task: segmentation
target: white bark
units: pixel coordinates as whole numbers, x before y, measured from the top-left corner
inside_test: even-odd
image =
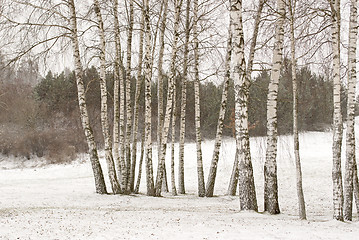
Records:
[[[296,1],[293,2],[289,0],[290,26],[291,51],[292,73],[293,95],[293,129],[294,147],[294,151],[296,167],[296,174],[297,192],[299,208],[299,215],[300,219],[305,220],[306,218],[305,202],[302,184],[302,178],[301,163],[299,151],[299,145],[298,122],[298,97],[297,84],[296,71],[297,67],[296,60],[296,50],[295,52],[296,45],[294,24],[295,20],[294,17],[296,6]]]
[[[230,77],[230,67],[232,47],[232,37],[231,28],[229,28],[228,38],[227,43],[227,50],[225,62],[225,78],[223,87],[221,103],[219,115],[218,119],[216,135],[210,171],[208,176],[208,180],[206,186],[206,197],[213,197],[214,188],[216,175],[217,171],[217,166],[219,158],[220,149],[222,141],[222,137],[224,122],[225,114],[227,107],[227,100],[228,92]]]
[[[330,5],[331,5],[332,35],[333,66],[333,100],[334,104],[333,123],[333,144],[332,148],[333,154],[332,181],[333,179],[333,207],[334,209],[333,218],[340,221],[343,221],[343,188],[342,184],[341,161],[342,130],[341,101],[341,96],[340,61],[340,0],[331,0]]]
[[[133,34],[134,16],[134,11],[133,0],[129,0],[129,22],[128,26],[127,47],[127,52],[126,59],[127,57],[126,66],[126,145],[125,150],[126,156],[127,180],[127,191],[129,191],[131,182],[130,178],[131,172],[131,147],[132,119],[131,96],[131,72],[132,38]]]
[[[113,147],[114,157],[115,163],[117,163],[117,174],[120,184],[122,192],[124,193],[126,188],[126,184],[125,182],[127,174],[126,169],[126,165],[123,156],[123,146],[119,144],[121,143],[123,144],[123,113],[124,112],[120,113],[119,98],[119,91],[123,91],[123,87],[121,87],[121,83],[122,85],[124,80],[123,77],[123,72],[121,55],[120,40],[120,33],[118,15],[118,0],[114,0],[114,21],[115,43],[115,49],[116,53],[114,77],[114,126],[113,135],[114,143]],[[121,155],[118,155],[121,147]],[[122,134],[122,137],[120,137],[120,129]],[[122,125],[120,124],[122,120]],[[121,129],[120,125],[122,127],[122,131]],[[122,139],[122,142],[119,140]]]
[[[152,111],[151,104],[151,96],[152,98],[151,89],[151,75],[152,71],[151,58],[151,30],[150,25],[149,4],[149,0],[144,0],[144,6],[145,28],[145,46],[144,67],[145,89],[145,153],[146,173],[147,195],[151,196],[155,196],[153,177],[152,152],[151,126],[151,109]]]
[[[198,34],[199,34],[197,29],[199,21],[198,12],[198,0],[194,0],[194,7],[193,14],[194,22],[193,26],[194,46],[194,83],[195,105],[195,125],[196,139],[197,159],[197,163],[198,185],[198,193],[199,197],[205,197],[205,188],[204,175],[203,166],[202,153],[201,144],[202,138],[201,140],[200,121],[200,95],[199,91],[200,91],[199,66],[199,45]]]
[[[96,193],[103,194],[107,194],[107,192],[102,170],[99,160],[96,145],[91,126],[90,125],[86,102],[85,89],[83,79],[83,69],[81,61],[78,38],[76,10],[74,0],[69,0],[68,5],[70,14],[71,32],[71,38],[75,68],[75,75],[77,87],[78,98],[80,113],[81,120],[84,131],[86,138],[89,150],[90,159],[94,176],[95,182]]]
[[[356,48],[358,31],[357,29],[358,25],[357,20],[357,0],[350,0],[350,11],[349,34],[349,42],[348,65],[348,94],[347,121],[346,144],[346,156],[345,175],[344,188],[345,192],[344,199],[344,219],[350,221],[352,220],[353,202],[353,178],[355,159],[355,106],[356,98],[355,100],[356,84],[357,80],[356,75]]]
[[[181,8],[182,4],[182,0],[176,0],[175,5],[176,11],[175,9],[174,36],[171,57],[170,71],[168,91],[166,109],[162,135],[160,157],[159,163],[158,163],[156,183],[155,190],[156,188],[156,196],[160,196],[161,194],[162,183],[164,171],[165,158],[166,152],[166,148],[170,123],[172,108],[175,85],[175,68],[177,53],[177,46],[179,38],[179,21]]]
[[[266,159],[264,169],[264,177],[265,181],[264,194],[264,210],[269,212],[271,214],[279,214],[280,212],[278,198],[277,169],[277,164],[276,160],[277,156],[277,101],[280,72],[282,60],[284,30],[285,6],[284,0],[277,0],[277,7],[278,15],[276,23],[275,44],[273,54],[273,60],[270,81],[268,89],[267,110],[267,142]]]
[[[140,26],[139,53],[139,59],[137,73],[137,80],[135,94],[134,116],[133,126],[132,141],[132,155],[131,153],[132,160],[131,164],[130,183],[130,190],[133,191],[135,174],[136,159],[137,153],[137,148],[138,126],[139,121],[138,123],[139,117],[138,119],[139,111],[139,106],[141,94],[141,87],[143,80],[142,68],[143,62],[143,54],[144,32],[144,18],[143,11],[141,11],[142,13]]]
[[[108,173],[113,193],[115,194],[120,193],[120,186],[117,180],[116,171],[112,153],[112,145],[109,127],[108,114],[107,97],[106,74],[106,63],[105,54],[106,48],[105,41],[105,36],[103,22],[99,4],[97,0],[94,0],[94,10],[96,14],[100,38],[100,52],[99,50],[100,58],[100,79],[101,101],[101,119],[102,131],[104,139],[105,151],[105,158],[107,163],[108,169]]]
[[[188,53],[190,30],[190,21],[189,17],[190,11],[190,5],[191,1],[187,0],[186,13],[186,19],[185,36],[184,55],[183,59],[184,63],[183,68],[183,73],[181,97],[180,123],[179,153],[178,177],[179,193],[181,194],[185,194],[184,171],[184,153],[185,131],[186,109],[187,88],[187,84],[188,58]]]
[[[248,129],[248,112],[249,78],[246,77],[246,69],[244,51],[244,38],[242,16],[242,0],[231,0],[230,13],[232,33],[233,35],[233,50],[232,54],[233,74],[235,97],[235,117],[236,139],[236,154],[238,158],[239,166],[239,190],[240,206],[241,210],[251,210],[258,211],[255,189],[252,163],[251,160]]]

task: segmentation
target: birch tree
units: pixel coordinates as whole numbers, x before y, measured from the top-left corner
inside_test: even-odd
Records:
[[[97,0],[94,0],[94,10],[96,14],[97,22],[99,31],[100,39],[100,79],[101,101],[101,119],[102,131],[104,139],[105,149],[105,158],[107,163],[108,169],[108,173],[113,193],[115,194],[120,193],[120,186],[117,180],[116,172],[112,152],[112,144],[110,135],[108,115],[107,98],[106,73],[106,62],[105,55],[106,47],[105,42],[106,42],[104,29],[102,17],[100,10],[100,6]]]
[[[202,154],[201,143],[200,118],[200,100],[199,91],[200,91],[199,87],[200,83],[199,74],[199,46],[198,33],[197,26],[199,22],[198,11],[198,0],[194,0],[194,5],[193,14],[194,22],[192,28],[193,28],[194,54],[194,81],[195,109],[195,124],[196,140],[197,160],[197,164],[198,186],[198,193],[199,197],[205,197],[205,187],[204,178],[203,165]]]
[[[174,37],[172,47],[170,70],[167,99],[166,109],[162,135],[161,146],[160,159],[158,163],[156,182],[156,187],[155,185],[156,192],[156,196],[160,196],[161,194],[162,183],[164,171],[165,158],[166,152],[166,148],[169,130],[172,108],[174,94],[175,86],[175,68],[177,53],[177,47],[179,36],[179,24],[181,8],[182,4],[182,0],[177,0],[173,3],[175,3],[175,10],[174,33]]]
[[[244,51],[244,39],[242,13],[242,0],[230,0],[230,19],[233,37],[233,41],[232,64],[235,96],[235,118],[236,140],[236,154],[238,154],[239,168],[239,186],[240,210],[251,210],[258,211],[256,196],[254,181],[253,170],[251,159],[250,150],[248,128],[248,105],[249,83],[248,79],[246,76],[246,69]]]
[[[99,160],[98,155],[97,149],[91,126],[90,125],[87,107],[86,101],[85,90],[83,79],[83,71],[80,54],[78,36],[77,25],[77,21],[76,10],[74,0],[69,0],[67,4],[69,9],[71,30],[70,32],[73,51],[73,55],[75,67],[75,74],[77,89],[79,106],[82,125],[84,130],[89,150],[90,159],[95,180],[96,192],[100,194],[107,194],[107,192],[102,170]]]
[[[279,214],[280,212],[278,198],[277,169],[277,165],[276,161],[277,155],[277,101],[278,90],[280,71],[282,60],[283,41],[284,33],[284,27],[283,29],[285,14],[285,4],[283,0],[277,0],[277,8],[278,16],[276,21],[275,40],[275,45],[274,47],[271,74],[268,90],[267,109],[267,142],[266,159],[264,167],[264,178],[265,182],[264,187],[264,210],[269,212],[271,214]]]
[[[160,161],[161,153],[161,147],[162,135],[164,120],[163,106],[164,102],[163,95],[163,75],[164,75],[163,71],[163,67],[165,44],[165,39],[164,41],[165,35],[167,18],[168,8],[168,0],[164,0],[162,4],[163,4],[163,10],[162,19],[160,27],[159,38],[159,45],[158,70],[158,86],[157,90],[158,98],[158,113],[157,134],[158,156],[158,161]],[[164,165],[163,184],[163,189],[168,190],[167,183],[166,172],[166,168]]]
[[[129,178],[130,177],[131,161],[131,143],[132,123],[131,88],[131,73],[132,39],[133,35],[134,15],[134,11],[133,0],[129,0],[129,9],[128,11],[129,17],[127,41],[126,68],[126,139],[125,143],[126,145],[125,151],[126,155],[127,183],[127,187],[129,191],[131,182]]]
[[[291,51],[292,74],[293,96],[293,129],[294,147],[294,151],[296,167],[296,176],[297,192],[299,208],[299,215],[300,219],[305,220],[306,218],[305,202],[304,197],[302,183],[302,178],[301,163],[299,151],[299,145],[298,122],[298,100],[297,81],[296,72],[297,66],[296,61],[295,30],[294,26],[295,20],[294,18],[297,0],[289,0],[289,13],[290,29]]]
[[[186,116],[187,96],[187,91],[188,65],[188,61],[190,30],[190,5],[191,1],[187,0],[186,7],[186,11],[185,34],[184,50],[183,63],[183,73],[181,93],[180,126],[180,130],[179,137],[180,135],[179,144],[179,154],[178,175],[179,194],[185,194],[184,171],[184,153],[185,131]]]
[[[115,55],[114,82],[114,120],[113,135],[114,143],[113,145],[114,159],[117,164],[117,175],[119,179],[122,193],[126,193],[126,182],[127,174],[125,161],[124,157],[123,136],[124,127],[123,100],[124,95],[123,86],[124,79],[123,78],[123,73],[121,53],[120,32],[118,16],[118,0],[114,0],[114,23],[115,45]],[[119,97],[121,98],[121,110],[120,106]],[[119,150],[121,154],[119,156]],[[120,91],[120,96],[118,95]]]
[[[225,114],[227,107],[227,100],[228,92],[230,77],[230,67],[232,48],[232,37],[231,28],[229,28],[228,35],[227,46],[227,50],[225,62],[225,78],[222,92],[222,96],[220,109],[218,121],[217,126],[216,136],[214,145],[214,149],[212,159],[210,170],[206,186],[206,197],[213,197],[214,188],[218,162],[219,158],[219,154],[222,141],[222,137],[224,122]]]
[[[152,72],[151,57],[151,30],[150,25],[149,4],[149,0],[144,0],[144,18],[145,28],[144,26],[145,34],[145,46],[144,67],[145,89],[145,151],[146,173],[147,195],[151,196],[155,195],[154,183],[153,178],[152,151],[151,128],[151,118],[152,120],[151,113],[152,110],[151,105],[151,96],[152,98],[151,89],[151,76]]]
[[[264,5],[266,1],[267,0],[260,0],[258,4],[257,10],[255,16],[255,20],[254,24],[252,37],[250,46],[249,57],[247,65],[246,76],[246,77],[250,79],[247,81],[250,81],[251,76],[253,67],[254,59],[257,43],[258,35],[260,27],[262,13]],[[227,194],[227,195],[231,195],[233,196],[236,194],[236,190],[238,182],[238,173],[239,169],[238,162],[238,153],[235,153],[236,155],[233,166],[232,172],[228,189]]]
[[[343,188],[342,184],[341,161],[342,130],[341,101],[341,90],[340,67],[340,4],[340,0],[330,0],[331,16],[332,25],[331,30],[332,36],[333,68],[333,101],[334,105],[333,120],[333,144],[332,148],[333,154],[332,179],[333,183],[333,203],[334,211],[333,216],[335,220],[343,221]]]
[[[344,188],[345,192],[344,199],[344,220],[352,221],[353,191],[353,182],[354,164],[356,164],[355,157],[355,108],[356,78],[356,47],[358,34],[357,11],[357,0],[350,0],[350,11],[349,34],[349,41],[348,64],[348,93],[347,120],[346,143],[346,156],[345,175]]]
[[[135,94],[134,111],[133,125],[132,142],[132,151],[131,155],[132,159],[131,163],[130,182],[130,191],[133,191],[135,174],[135,170],[137,153],[137,139],[138,135],[139,113],[139,106],[141,94],[141,87],[143,80],[142,68],[143,62],[143,54],[144,32],[144,15],[142,10],[141,13],[140,31],[139,38],[139,52],[138,56],[139,60],[137,68],[137,78]]]

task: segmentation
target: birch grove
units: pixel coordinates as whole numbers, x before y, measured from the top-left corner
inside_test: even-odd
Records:
[[[136,195],[144,192],[150,197],[192,195],[203,198],[226,193],[215,190],[218,183],[228,185],[228,195],[239,197],[239,211],[267,212],[272,216],[281,212],[281,177],[283,156],[278,155],[279,146],[285,148],[293,175],[288,180],[297,191],[299,219],[305,220],[310,213],[310,194],[304,198],[308,185],[308,156],[300,154],[306,146],[301,131],[333,131],[332,146],[332,180],[333,219],[340,221],[352,221],[358,219],[353,212],[353,205],[359,206],[359,194],[355,138],[355,121],[359,104],[356,97],[357,72],[356,63],[358,28],[357,0],[322,0],[318,1],[288,0],[265,1],[165,0],[87,1],[3,0],[0,15],[0,69],[13,68],[20,72],[23,58],[41,62],[41,79],[41,85],[33,87],[31,97],[38,101],[38,111],[31,116],[22,116],[26,121],[26,128],[38,131],[49,126],[60,129],[79,126],[83,136],[75,136],[85,147],[72,146],[72,141],[63,141],[77,153],[87,151],[93,174],[96,194]],[[342,174],[342,143],[345,131],[345,170]],[[281,144],[281,134],[291,134],[289,145]],[[257,190],[263,191],[264,205],[257,203]],[[54,114],[52,122],[37,120],[49,113]],[[166,193],[167,184],[166,169],[168,165],[171,193]],[[262,149],[253,149],[252,145],[263,140]],[[69,66],[59,66],[59,54]],[[53,73],[54,68],[64,68],[61,74]],[[307,100],[316,98],[317,106]],[[341,12],[348,12],[351,16],[341,16]],[[49,85],[57,87],[54,91],[50,91]],[[60,107],[65,110],[60,113],[56,112]],[[186,181],[192,181],[188,190]],[[310,126],[308,118],[314,118]],[[76,94],[72,100],[72,89]]]

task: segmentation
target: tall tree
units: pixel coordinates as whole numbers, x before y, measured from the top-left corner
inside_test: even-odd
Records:
[[[96,192],[100,194],[107,194],[107,192],[102,170],[99,160],[98,155],[97,149],[92,129],[90,125],[88,113],[85,93],[85,89],[83,79],[83,69],[81,61],[79,46],[77,24],[76,8],[75,5],[74,0],[69,0],[67,4],[69,9],[71,29],[70,33],[73,51],[73,55],[75,67],[75,74],[77,89],[80,114],[83,129],[86,137],[87,143],[89,149],[90,161],[91,163],[95,181]]]
[[[145,34],[145,46],[144,67],[145,89],[145,153],[146,173],[147,195],[151,196],[155,195],[154,183],[153,178],[152,150],[151,129],[151,119],[152,119],[151,115],[152,111],[151,104],[151,96],[152,98],[151,89],[151,76],[152,72],[151,57],[151,34],[150,21],[149,4],[149,0],[144,0],[144,18],[145,28],[144,26]]]
[[[176,100],[176,83],[174,86],[174,92],[172,110],[172,114],[171,119],[172,117],[171,136],[171,180],[171,191],[173,196],[177,196],[177,192],[175,180],[175,155],[174,157],[175,151],[175,146],[176,126],[177,103]]]
[[[125,150],[126,154],[126,158],[127,180],[127,190],[130,190],[130,186],[131,182],[129,178],[130,177],[131,161],[131,137],[132,129],[131,131],[132,125],[132,115],[131,92],[131,76],[132,42],[133,33],[134,17],[134,11],[133,0],[129,0],[129,11],[128,9],[129,16],[127,41],[126,66],[126,146]]]
[[[113,137],[114,141],[113,145],[114,159],[117,164],[117,175],[119,179],[122,192],[125,193],[126,191],[126,180],[127,176],[126,165],[125,160],[123,156],[123,138],[123,130],[124,123],[123,112],[120,108],[122,106],[123,110],[123,103],[122,99],[124,94],[123,93],[123,84],[124,80],[123,75],[124,75],[122,65],[121,51],[120,36],[120,30],[118,16],[118,0],[114,0],[114,23],[115,45],[115,56],[114,83],[114,116]],[[121,105],[120,107],[120,103],[119,98],[121,98]],[[119,150],[121,154],[119,156]],[[122,145],[119,144],[122,143]]]
[[[248,62],[247,65],[246,76],[247,78],[251,78],[255,53],[257,44],[258,34],[260,27],[262,13],[264,5],[266,1],[267,0],[260,0],[258,4],[257,10],[255,16],[255,20],[253,29],[253,33],[251,41],[249,56]],[[234,196],[236,194],[236,190],[238,182],[239,169],[238,162],[238,153],[236,153],[231,176],[227,194],[230,195]]]
[[[100,6],[98,0],[94,0],[94,10],[96,14],[97,22],[99,31],[100,39],[100,53],[99,51],[100,57],[100,79],[101,101],[101,119],[102,131],[104,139],[105,147],[105,158],[107,163],[108,169],[108,173],[113,193],[115,194],[120,193],[120,186],[117,180],[116,171],[113,158],[112,151],[112,145],[109,126],[108,113],[107,95],[106,72],[106,62],[105,55],[106,47],[105,43],[106,43],[104,27],[102,16],[100,10]]]
[[[350,221],[352,220],[353,192],[353,182],[354,164],[356,164],[355,157],[355,108],[356,78],[356,47],[358,34],[357,11],[357,0],[350,0],[350,11],[349,34],[348,70],[348,96],[347,100],[348,104],[347,109],[347,120],[346,143],[346,156],[345,175],[344,188],[345,192],[344,199],[344,219]]]
[[[333,144],[332,148],[333,154],[332,179],[333,183],[333,202],[334,212],[333,216],[335,220],[343,221],[343,188],[342,184],[341,161],[341,150],[343,130],[342,129],[341,101],[341,90],[340,67],[340,0],[330,0],[331,16],[332,25],[331,29],[332,33],[332,41],[333,63],[333,101],[334,105],[333,120]]]
[[[198,185],[198,193],[199,197],[205,197],[205,188],[204,175],[203,166],[202,153],[201,144],[202,138],[201,140],[200,121],[200,96],[199,92],[200,90],[199,67],[199,42],[198,35],[199,33],[197,28],[199,23],[198,8],[198,0],[194,0],[194,5],[193,14],[194,22],[192,27],[193,29],[194,53],[194,80],[195,102],[195,125],[196,139],[197,159],[197,163]]]
[[[179,136],[180,134],[179,145],[179,159],[178,172],[178,176],[179,194],[185,194],[184,171],[184,153],[185,131],[186,115],[187,91],[188,57],[189,49],[188,51],[189,46],[190,28],[190,5],[191,1],[187,0],[186,7],[186,14],[185,33],[185,37],[183,62],[182,86],[181,93],[180,126],[180,130]]]
[[[289,13],[290,29],[291,51],[292,74],[293,96],[293,131],[294,145],[294,149],[296,168],[296,174],[297,192],[299,207],[299,216],[302,220],[306,219],[306,215],[304,195],[303,191],[302,182],[301,159],[300,161],[299,145],[298,122],[298,98],[297,83],[296,70],[297,66],[296,62],[295,29],[294,27],[295,19],[294,19],[297,0],[289,0]]]
[[[178,48],[179,32],[179,24],[181,8],[183,0],[174,0],[175,6],[175,10],[174,33],[174,37],[172,47],[171,59],[170,68],[170,72],[168,88],[166,109],[164,121],[163,128],[161,143],[160,159],[158,163],[156,182],[156,187],[155,185],[156,192],[156,196],[160,196],[161,194],[162,183],[164,171],[165,162],[166,148],[168,137],[170,122],[171,118],[172,108],[175,86],[175,79],[176,69],[175,67]]]
[[[133,122],[132,145],[132,151],[131,155],[132,159],[131,165],[130,180],[130,191],[133,191],[135,174],[135,170],[137,153],[137,139],[138,135],[139,113],[139,106],[141,94],[141,87],[143,80],[142,68],[143,62],[143,54],[144,32],[144,15],[142,10],[141,13],[140,31],[139,40],[139,54],[138,56],[139,60],[137,68],[137,78],[135,94],[134,115]]]
[[[233,74],[235,98],[235,118],[236,140],[236,152],[239,163],[239,190],[240,206],[241,210],[252,210],[257,211],[258,209],[254,182],[253,169],[251,160],[249,138],[248,127],[248,106],[249,84],[249,78],[246,77],[246,69],[244,51],[244,38],[242,12],[242,0],[230,0],[230,19],[233,37],[233,50],[232,54]]]
[[[157,134],[158,156],[158,161],[160,161],[161,151],[161,147],[162,135],[164,120],[164,114],[163,107],[164,103],[163,92],[163,75],[164,77],[163,68],[164,55],[165,45],[165,35],[167,19],[168,7],[168,0],[164,0],[162,4],[163,4],[162,19],[160,26],[159,39],[159,55],[157,64],[158,68],[158,82],[157,86],[158,104],[158,111]],[[168,191],[166,172],[166,167],[164,167],[163,182],[163,186],[162,186],[164,190]]]
[[[277,0],[277,9],[278,15],[276,23],[275,38],[275,44],[274,48],[270,81],[268,88],[267,111],[267,142],[266,159],[264,167],[264,210],[269,212],[271,214],[279,214],[280,212],[278,198],[277,169],[277,165],[276,161],[277,155],[277,102],[279,79],[282,60],[284,30],[285,8],[285,4],[283,0]]]
[[[218,162],[219,158],[219,154],[222,141],[222,137],[224,122],[225,114],[227,107],[227,100],[228,92],[230,77],[230,67],[232,48],[232,37],[231,28],[229,28],[228,34],[227,47],[227,51],[225,61],[225,78],[222,92],[222,96],[220,109],[218,121],[217,126],[216,136],[214,145],[214,149],[212,159],[210,170],[206,186],[206,197],[213,197],[214,188]]]

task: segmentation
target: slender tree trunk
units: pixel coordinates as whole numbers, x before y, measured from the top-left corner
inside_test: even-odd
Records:
[[[357,0],[351,0],[350,11],[349,34],[349,42],[348,65],[348,94],[347,121],[346,144],[346,157],[344,189],[345,190],[344,201],[344,219],[348,221],[352,221],[353,191],[353,179],[355,156],[355,106],[356,98],[355,100],[356,84],[356,55],[357,31]]]
[[[167,15],[168,9],[168,0],[164,0],[163,3],[163,12],[162,19],[160,27],[159,44],[160,45],[158,63],[158,87],[157,91],[158,97],[158,115],[157,134],[158,156],[158,162],[160,161],[161,153],[160,155],[161,149],[161,143],[163,127],[164,119],[163,106],[164,102],[163,95],[163,62],[165,42],[164,40],[166,28]],[[164,166],[163,182],[162,189],[163,190],[167,192],[168,192],[167,177],[166,171],[166,167]]]
[[[144,66],[145,88],[145,147],[146,155],[145,153],[146,171],[147,195],[152,196],[156,195],[155,194],[153,176],[152,153],[151,125],[151,118],[152,120],[151,113],[152,110],[151,105],[151,100],[152,96],[151,91],[151,75],[152,71],[151,60],[151,30],[150,25],[149,4],[149,0],[144,0],[144,6],[145,28],[145,49]]]
[[[142,167],[144,155],[144,150],[145,134],[145,130],[142,135],[141,146],[141,151],[139,165],[138,170],[138,174],[135,188],[134,193],[139,193],[139,189],[141,180],[142,172]]]
[[[249,56],[247,68],[247,77],[250,78],[252,73],[254,57],[256,49],[257,43],[258,34],[260,26],[262,13],[264,5],[267,0],[259,0],[258,8],[257,9],[256,13],[254,26],[253,31],[252,40],[251,42]]]
[[[256,49],[257,41],[258,34],[261,20],[261,16],[264,4],[267,0],[260,0],[259,3],[255,17],[255,21],[253,31],[252,39],[250,47],[249,57],[247,66],[246,77],[250,79],[247,80],[250,81],[251,80],[251,76],[253,65],[254,57]],[[236,191],[238,183],[238,178],[239,172],[238,174],[239,169],[238,164],[238,159],[237,152],[235,158],[235,159],[233,167],[229,186],[227,194],[233,196],[236,194]]]
[[[86,102],[85,89],[83,79],[83,70],[81,62],[79,46],[77,28],[77,21],[75,5],[74,0],[69,0],[68,5],[70,14],[71,32],[71,38],[73,50],[73,55],[75,67],[75,75],[77,87],[78,98],[80,113],[81,120],[89,150],[90,160],[94,176],[96,193],[103,194],[107,194],[106,187],[102,170],[99,160],[98,155],[97,149],[91,126],[90,125]]]
[[[238,153],[238,149],[236,148],[235,158],[234,162],[231,176],[229,186],[227,191],[227,195],[231,196],[235,196],[236,194],[238,184],[239,168]]]
[[[170,72],[168,91],[167,98],[166,110],[163,128],[161,144],[160,160],[158,163],[156,183],[156,196],[161,196],[161,190],[164,171],[166,150],[169,128],[171,116],[173,99],[175,86],[175,68],[177,52],[177,45],[179,38],[179,22],[181,8],[182,4],[182,0],[175,0],[175,6],[176,10],[175,11],[174,34],[174,38],[171,57]]]
[[[126,154],[126,164],[128,180],[127,181],[127,190],[130,191],[131,185],[131,179],[130,181],[131,175],[131,150],[132,116],[132,112],[131,89],[131,73],[132,39],[133,35],[134,15],[134,11],[133,0],[129,0],[129,23],[128,27],[127,46],[127,53],[126,58],[127,56],[126,67],[126,150],[125,148]]]
[[[173,104],[172,109],[172,122],[171,131],[172,129],[171,138],[171,185],[172,195],[175,196],[177,195],[177,192],[175,180],[175,161],[174,157],[175,149],[175,144],[176,126],[176,116],[177,112],[176,101],[176,85],[175,83],[174,88]]]
[[[143,11],[140,12],[142,12],[140,28],[139,51],[139,59],[137,73],[137,78],[135,94],[134,116],[133,124],[132,143],[132,155],[131,153],[132,160],[131,164],[130,181],[130,191],[133,191],[134,186],[135,172],[136,163],[137,151],[137,142],[138,132],[139,106],[141,94],[141,88],[143,76],[142,73],[143,53],[144,31],[144,18]]]
[[[214,188],[218,162],[219,158],[219,154],[221,146],[223,129],[225,114],[227,107],[227,103],[228,89],[230,78],[230,66],[232,47],[232,37],[231,28],[229,28],[229,31],[227,43],[227,50],[225,62],[225,78],[223,87],[221,104],[218,121],[217,126],[216,138],[215,139],[214,148],[211,165],[207,183],[206,186],[206,197],[213,197]]]
[[[112,146],[110,133],[109,126],[108,114],[107,97],[106,74],[106,64],[105,53],[106,49],[105,40],[105,36],[103,22],[99,4],[97,0],[94,0],[94,10],[96,14],[97,19],[100,38],[100,79],[101,101],[101,119],[102,131],[104,139],[105,149],[105,156],[108,168],[108,173],[113,193],[116,194],[120,193],[121,188],[117,180],[116,171],[112,153]]]
[[[202,155],[201,142],[200,119],[200,95],[199,90],[200,92],[199,67],[199,48],[198,31],[197,29],[199,20],[198,15],[198,0],[194,0],[194,8],[193,12],[194,16],[193,30],[194,42],[194,83],[195,105],[195,125],[196,139],[197,159],[197,163],[198,185],[198,193],[199,197],[205,197],[205,188],[204,177],[203,164]]]
[[[190,5],[191,1],[187,0],[186,13],[186,20],[185,35],[184,56],[183,77],[182,82],[181,101],[180,120],[180,124],[179,155],[178,176],[179,194],[185,194],[184,171],[184,153],[185,131],[186,114],[187,82],[188,60],[188,51],[190,31],[190,21],[189,17],[190,11]]]
[[[332,169],[333,191],[333,203],[334,211],[333,218],[340,221],[343,221],[343,188],[342,183],[341,160],[342,130],[341,101],[340,91],[341,93],[340,66],[340,0],[331,0],[332,28],[332,40],[333,62],[333,100],[334,104],[333,123],[333,144],[332,148],[333,152],[333,165]]]
[[[276,26],[275,39],[275,45],[273,55],[273,62],[270,81],[268,89],[267,112],[267,142],[266,159],[264,167],[264,177],[265,181],[264,192],[264,210],[269,212],[271,214],[279,214],[280,212],[278,198],[277,169],[277,165],[276,161],[277,155],[277,100],[280,71],[282,60],[284,29],[283,29],[285,14],[285,4],[283,0],[277,0],[277,4],[278,16]]]
[[[294,12],[296,8],[296,2],[293,3],[289,0],[290,25],[291,52],[292,72],[293,96],[293,131],[294,145],[294,149],[296,168],[296,172],[297,192],[299,208],[299,215],[300,219],[305,220],[306,218],[305,202],[302,184],[302,177],[301,164],[299,150],[299,145],[298,122],[298,96],[297,85],[296,70],[297,66],[296,61],[295,45],[294,22]],[[294,3],[294,7],[292,6]]]
[[[124,80],[123,77],[123,72],[121,55],[120,40],[120,33],[118,15],[118,0],[114,0],[114,21],[115,43],[115,47],[116,55],[114,77],[114,128],[113,132],[114,146],[113,144],[114,159],[117,164],[117,176],[119,180],[122,192],[123,193],[125,192],[126,184],[125,182],[127,174],[125,161],[123,157],[123,145],[119,145],[121,143],[123,144],[123,114],[120,113],[119,99],[124,97],[122,93],[119,97],[119,91],[123,91],[123,87],[121,87]],[[121,155],[118,154],[121,147]],[[120,138],[122,141],[120,142]],[[122,106],[123,109],[123,103]]]
[[[230,16],[231,20],[231,25],[233,37],[233,46],[232,61],[234,65],[233,68],[233,73],[235,97],[235,116],[236,138],[236,154],[238,155],[239,167],[239,190],[240,206],[241,210],[251,210],[258,211],[256,196],[254,181],[253,170],[251,159],[248,129],[248,108],[249,82],[246,76],[244,52],[244,38],[242,16],[242,0],[231,0]]]

